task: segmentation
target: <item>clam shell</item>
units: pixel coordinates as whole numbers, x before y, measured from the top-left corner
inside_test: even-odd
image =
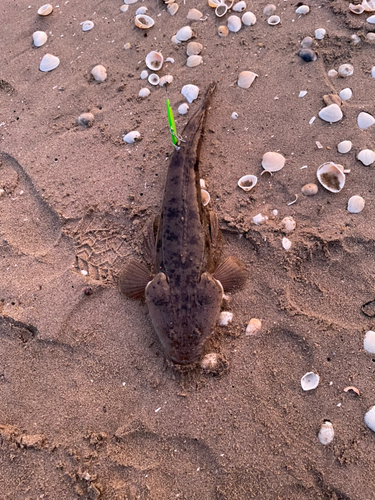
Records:
[[[149,75],[148,80],[148,81],[150,84],[155,86],[159,84],[160,80],[159,76],[157,74],[153,73]]]
[[[181,42],[189,40],[193,36],[193,32],[190,26],[183,26],[176,34],[176,38]]]
[[[348,200],[348,204],[347,208],[348,212],[353,213],[360,213],[363,209],[365,205],[365,201],[364,200],[361,196],[355,195]]]
[[[367,12],[371,12],[375,11],[375,1],[373,0],[363,0],[362,3],[363,6],[365,11]]]
[[[60,62],[59,58],[55,56],[50,54],[45,54],[40,63],[39,69],[43,72],[47,72],[51,71],[59,66]]]
[[[141,135],[138,131],[132,131],[123,136],[123,141],[129,144],[131,144],[135,142],[139,139],[140,139]]]
[[[143,70],[140,75],[140,78],[143,79],[143,80],[148,78],[148,72],[147,70]]]
[[[154,51],[150,51],[152,52],[148,53],[145,59],[146,66],[150,69],[154,71],[159,71],[163,65],[164,59],[161,53]]]
[[[348,153],[351,150],[352,146],[352,142],[348,140],[347,140],[340,142],[337,146],[338,152],[344,154]]]
[[[253,217],[253,220],[254,224],[259,225],[264,224],[268,219],[268,217],[266,216],[264,216],[260,213]]]
[[[325,421],[322,425],[318,434],[318,438],[321,444],[326,445],[327,445],[332,442],[332,441],[334,437],[334,431],[332,423],[329,421]]]
[[[251,26],[255,24],[256,22],[256,16],[251,12],[245,12],[242,16],[242,23],[247,26]]]
[[[94,28],[94,23],[92,21],[88,20],[82,23],[82,31],[87,32],[85,31],[89,31]]]
[[[293,217],[289,216],[286,216],[281,222],[281,223],[283,227],[283,232],[287,234],[292,232],[295,230],[296,226],[296,222]]]
[[[146,14],[146,13],[148,10],[149,9],[145,6],[142,6],[140,7],[136,10],[135,15],[141,15]]]
[[[328,76],[332,78],[336,77],[338,73],[337,72],[335,69],[332,69],[328,71],[327,74]]]
[[[320,110],[318,116],[323,120],[327,122],[332,123],[336,122],[342,119],[343,115],[342,111],[339,105],[335,104],[332,104]]]
[[[255,79],[258,75],[252,72],[248,71],[244,71],[239,74],[239,77],[237,83],[240,88],[247,89],[251,86]]]
[[[302,40],[301,45],[302,48],[309,48],[311,47],[313,43],[313,40],[310,36],[306,37]]]
[[[143,88],[141,89],[140,89],[139,93],[139,97],[145,98],[149,96],[151,92],[150,91],[148,88]]]
[[[372,354],[375,354],[375,332],[370,330],[371,331],[367,331],[364,338],[364,349],[368,352]]]
[[[357,118],[357,123],[359,128],[363,130],[364,130],[372,126],[375,122],[375,118],[371,115],[368,113],[364,112],[360,112]]]
[[[210,201],[210,197],[209,193],[205,189],[201,189],[201,197],[203,206],[207,206],[208,205]]]
[[[187,15],[187,19],[192,20],[200,20],[203,15],[200,11],[194,8],[192,9],[190,9]]]
[[[321,40],[325,37],[326,33],[326,30],[323,28],[319,28],[315,30],[314,35],[317,40]]]
[[[153,19],[150,16],[143,14],[139,15],[136,15],[135,18],[135,24],[138,28],[143,29],[148,29],[152,27],[155,23]]]
[[[199,91],[199,87],[196,86],[191,84],[189,84],[182,87],[181,93],[187,100],[190,104],[191,103],[198,97]]]
[[[358,153],[357,158],[359,160],[366,166],[370,166],[375,160],[375,152],[369,149],[366,149],[362,150]]]
[[[107,77],[107,73],[106,68],[101,65],[97,65],[92,69],[91,73],[95,80],[101,83],[105,81]]]
[[[307,183],[309,184],[304,185],[301,189],[302,194],[306,196],[311,196],[316,195],[318,191],[318,187],[316,184],[312,183]]]
[[[232,10],[236,12],[241,12],[245,10],[246,8],[246,2],[242,0],[238,2],[233,6]]]
[[[208,5],[213,8],[216,8],[221,2],[221,0],[208,0]]]
[[[361,39],[358,35],[354,34],[350,36],[352,37],[351,38],[352,40],[354,45],[358,44],[361,40]]]
[[[203,63],[203,58],[199,55],[193,55],[188,57],[186,64],[189,67],[194,67],[198,66]]]
[[[310,11],[310,10],[309,6],[305,5],[302,5],[298,7],[295,12],[298,14],[305,15]]]
[[[349,9],[352,13],[357,14],[362,14],[364,11],[365,10],[363,5],[360,4],[356,5],[355,5],[351,3],[349,5]]]
[[[173,80],[173,76],[171,75],[164,75],[164,76],[160,78],[159,85],[162,86],[171,84]]]
[[[263,155],[262,162],[262,167],[269,172],[275,172],[280,170],[284,167],[285,163],[285,159],[280,153],[274,152],[268,152]]]
[[[350,64],[343,64],[338,68],[338,72],[340,76],[345,77],[353,75],[354,71],[354,67]]]
[[[225,37],[228,36],[229,32],[227,26],[222,25],[220,26],[219,26],[217,31],[219,36],[221,37]]]
[[[189,42],[187,46],[187,51],[186,51],[188,56],[197,55],[199,55],[203,49],[203,45],[197,42]]]
[[[124,3],[128,5],[131,5],[137,2],[139,0],[124,0]]]
[[[38,15],[43,16],[47,16],[52,13],[53,9],[52,5],[50,4],[46,4],[42,6],[37,10]]]
[[[178,108],[178,113],[182,115],[186,114],[188,112],[189,108],[188,104],[186,103],[182,103]]]
[[[267,21],[269,25],[275,25],[279,24],[281,20],[279,16],[275,15],[273,15],[269,17]]]
[[[372,406],[367,412],[365,415],[364,420],[367,427],[374,432],[375,432],[375,406]]]
[[[241,177],[238,182],[238,186],[242,189],[247,192],[254,188],[257,183],[257,177],[254,175],[246,175],[242,177]]]
[[[179,5],[177,3],[173,2],[167,6],[167,10],[171,16],[174,16],[177,12],[179,8]]]
[[[273,4],[269,4],[265,6],[263,10],[263,14],[266,16],[272,16],[276,11],[276,6]]]
[[[343,101],[349,100],[352,96],[353,94],[351,89],[349,88],[345,88],[340,91],[339,96]]]
[[[181,41],[177,39],[176,35],[173,35],[171,39],[172,42],[176,44],[180,44],[181,42]]]
[[[33,42],[36,47],[39,47],[43,45],[47,42],[48,37],[46,33],[42,31],[37,31],[33,33]]]
[[[241,28],[242,25],[241,20],[239,17],[232,15],[231,17],[230,15],[227,21],[227,25],[228,29],[232,32],[238,32]]]
[[[327,162],[318,167],[317,173],[317,177],[321,185],[330,192],[337,193],[341,191],[345,184],[345,175],[342,170],[339,166],[332,162]]]
[[[260,319],[256,318],[252,318],[247,325],[246,330],[245,332],[247,336],[255,335],[260,330],[262,326],[262,322]]]
[[[375,66],[373,66],[371,72],[372,79],[373,78],[375,78]]]
[[[371,24],[375,24],[375,15],[371,16],[366,19],[367,22]]]
[[[218,320],[218,324],[221,326],[227,326],[232,322],[233,318],[233,313],[229,311],[222,311],[219,316]]]
[[[320,379],[319,375],[314,373],[315,372],[307,372],[301,379],[301,386],[304,391],[307,391],[315,389],[318,386]]]
[[[120,7],[120,11],[123,12],[127,12],[129,8],[129,6],[127,5],[123,5]]]
[[[287,239],[289,238],[283,237],[282,241],[282,245],[285,250],[289,250],[291,248],[292,244],[291,240]]]

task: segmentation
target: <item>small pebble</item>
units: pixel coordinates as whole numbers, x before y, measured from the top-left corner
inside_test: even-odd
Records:
[[[95,116],[91,113],[82,113],[77,119],[77,123],[80,125],[88,127],[92,127],[93,124],[95,120]]]
[[[300,57],[306,62],[310,62],[318,60],[317,59],[317,54],[312,50],[308,48],[303,48],[299,50],[298,55]]]
[[[247,325],[245,334],[248,336],[254,335],[259,332],[262,326],[262,322],[260,319],[256,318],[252,318]]]

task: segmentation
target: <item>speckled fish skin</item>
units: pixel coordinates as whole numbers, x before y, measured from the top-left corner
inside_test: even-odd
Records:
[[[204,350],[204,346],[219,315],[223,293],[222,285],[207,271],[212,271],[211,254],[211,244],[209,231],[209,213],[202,204],[201,197],[199,167],[199,156],[202,139],[202,135],[208,107],[216,85],[212,83],[207,92],[203,103],[187,124],[183,133],[184,142],[180,142],[180,148],[174,152],[168,169],[165,191],[156,243],[156,264],[157,274],[147,285],[145,295],[151,319],[155,329],[168,357],[177,364],[190,364],[198,360]]]

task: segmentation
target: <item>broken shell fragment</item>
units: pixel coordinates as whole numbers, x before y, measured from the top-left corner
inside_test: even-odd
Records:
[[[197,42],[189,42],[187,46],[187,48],[186,52],[188,56],[197,55],[199,55],[203,49],[203,45]]]
[[[276,11],[276,6],[273,4],[269,4],[265,6],[263,10],[263,14],[266,16],[272,16]]]
[[[215,9],[221,2],[222,4],[221,0],[208,0],[208,4],[210,7]]]
[[[82,23],[82,31],[86,32],[92,30],[94,26],[94,23],[92,21],[88,20]]]
[[[307,391],[315,389],[318,386],[320,379],[319,375],[314,373],[315,372],[307,372],[301,379],[301,386],[304,391]]]
[[[38,9],[37,13],[41,16],[47,16],[52,13],[53,9],[52,5],[50,4],[46,4],[44,5]]]
[[[127,143],[128,144],[132,144],[138,140],[139,140],[141,136],[139,132],[137,131],[132,131],[127,134],[123,136],[123,141]]]
[[[288,234],[289,233],[293,232],[296,227],[296,221],[290,216],[286,216],[281,222],[281,223],[283,227],[283,232]]]
[[[221,37],[225,37],[228,36],[229,32],[228,28],[226,26],[222,25],[220,26],[219,26],[217,31],[219,36]]]
[[[317,59],[317,55],[314,51],[309,48],[303,48],[298,51],[298,56],[302,58],[305,62],[309,62],[316,61]]]
[[[257,177],[254,175],[246,175],[242,177],[241,177],[238,182],[238,186],[242,189],[247,192],[254,188],[257,183]]]
[[[305,15],[308,13],[309,13],[310,9],[309,6],[305,5],[302,5],[298,7],[295,12],[298,14]]]
[[[173,76],[171,75],[164,75],[164,76],[160,78],[159,84],[162,88],[164,85],[168,85],[171,84],[173,80]]]
[[[364,112],[360,112],[357,118],[357,123],[360,129],[364,130],[370,127],[375,124],[375,119],[371,114]]]
[[[343,101],[349,100],[352,96],[352,90],[349,88],[345,88],[340,91],[339,96]]]
[[[174,3],[170,3],[167,7],[167,10],[170,15],[173,16],[176,14],[179,8],[179,6],[176,2],[172,2]]]
[[[348,153],[351,150],[352,146],[352,142],[348,140],[347,140],[340,142],[337,146],[338,152],[344,154]]]
[[[262,322],[260,319],[256,318],[252,318],[247,325],[245,334],[248,336],[250,336],[254,335],[260,331],[260,330],[262,326]]]
[[[158,85],[160,83],[160,79],[158,75],[154,73],[153,73],[149,75],[148,80],[149,83],[154,86]]]
[[[145,6],[142,6],[140,7],[136,10],[135,15],[139,15],[146,14],[146,13],[148,10],[149,9]]]
[[[375,24],[375,15],[373,15],[366,19],[367,22],[371,24]]]
[[[127,12],[129,8],[129,6],[127,5],[123,5],[120,7],[120,11],[123,12]]]
[[[344,392],[347,392],[351,390],[357,394],[359,397],[360,395],[360,393],[358,389],[354,386],[348,386],[343,389]]]
[[[201,197],[203,206],[207,206],[209,204],[210,200],[210,195],[207,190],[203,189],[201,189]]]
[[[247,26],[251,26],[255,24],[256,22],[256,16],[251,12],[245,12],[242,17],[242,23]]]
[[[141,89],[140,89],[139,93],[139,97],[145,98],[149,96],[151,92],[150,91],[148,88],[143,88]]]
[[[198,66],[203,63],[203,58],[199,55],[193,55],[188,57],[186,64],[189,67],[194,67]]]
[[[48,38],[46,33],[42,31],[37,31],[33,33],[33,42],[36,47],[39,47],[43,45],[47,42],[47,38]]]
[[[356,5],[355,5],[351,3],[349,5],[349,10],[353,13],[358,15],[363,13],[365,9],[364,9],[363,5],[360,4]]]
[[[363,6],[365,11],[367,12],[371,12],[375,11],[375,1],[373,0],[363,0],[362,3]]]
[[[50,54],[46,54],[42,59],[40,63],[39,69],[43,72],[47,72],[51,71],[59,66],[60,62],[59,58],[55,56]]]
[[[309,48],[311,47],[313,43],[313,40],[310,36],[306,37],[302,40],[301,45],[302,48]]]
[[[367,412],[365,415],[364,419],[365,423],[369,429],[375,432],[375,406],[372,406]]]
[[[191,84],[189,84],[182,87],[181,93],[187,100],[190,104],[191,103],[198,97],[199,91],[199,87],[196,86]]]
[[[227,25],[228,29],[232,32],[238,32],[241,28],[242,25],[241,20],[239,17],[233,15],[229,17],[227,21]]]
[[[311,196],[316,195],[318,191],[318,187],[316,184],[312,183],[307,183],[309,184],[304,185],[301,189],[302,194],[306,196]]]
[[[332,162],[326,162],[319,167],[317,171],[317,177],[321,185],[330,192],[337,193],[341,191],[345,184],[345,175],[340,167],[341,167]]]
[[[343,64],[339,67],[338,72],[338,74],[343,77],[345,77],[353,75],[354,71],[354,67],[350,64]]]
[[[143,70],[140,75],[140,78],[144,80],[145,78],[146,80],[148,76],[148,72],[147,70]]]
[[[203,14],[198,10],[194,8],[192,9],[190,9],[187,15],[187,19],[192,20],[198,20],[202,18]]]
[[[219,316],[218,323],[221,326],[228,326],[232,321],[233,317],[233,313],[228,311],[222,311]]]
[[[262,162],[262,166],[266,171],[271,172],[275,172],[280,170],[284,167],[285,163],[285,159],[280,153],[274,152],[268,152],[263,155]]]
[[[326,34],[326,30],[323,28],[319,28],[315,30],[314,35],[317,40],[323,40]]]
[[[321,119],[325,121],[330,123],[334,123],[342,119],[343,115],[342,111],[339,105],[337,104],[332,104],[320,110],[318,114]]]
[[[336,77],[338,73],[337,72],[335,69],[332,69],[328,71],[327,74],[328,76],[332,78]]]
[[[334,431],[333,426],[331,422],[327,420],[325,420],[321,427],[319,432],[318,434],[318,438],[321,444],[326,445],[327,445],[332,442],[332,441],[334,437]]]
[[[363,149],[365,150],[362,150],[358,153],[357,158],[359,160],[366,166],[370,166],[375,160],[375,153],[373,150],[367,149]]]
[[[248,89],[251,86],[255,79],[258,75],[252,72],[248,71],[244,71],[239,74],[238,83],[237,81],[238,86],[244,89]]]
[[[97,65],[92,69],[91,73],[95,80],[101,83],[105,81],[107,77],[107,73],[106,68],[101,65]]]
[[[228,9],[226,5],[222,3],[220,3],[215,9],[215,15],[218,17],[222,17],[227,13]]]
[[[185,26],[179,30],[176,34],[176,36],[177,40],[181,42],[189,40],[193,36],[193,32],[190,26]]]
[[[188,112],[189,108],[188,104],[186,103],[182,103],[178,108],[178,113],[182,115],[186,114]]]
[[[353,196],[349,199],[347,208],[348,212],[353,213],[360,213],[363,209],[365,205],[365,201],[364,200],[361,196],[357,195]]]
[[[155,23],[153,19],[150,16],[142,14],[140,15],[136,15],[135,18],[135,24],[138,28],[143,29],[148,29],[152,27]]]
[[[281,20],[279,16],[275,15],[273,15],[269,17],[267,21],[269,25],[275,25],[279,24]]]
[[[241,12],[245,10],[246,8],[246,2],[242,0],[238,2],[233,6],[232,10],[236,12]]]
[[[164,59],[161,53],[156,51],[150,51],[152,52],[148,53],[145,59],[146,66],[150,69],[154,71],[159,71],[163,65]]]
[[[289,238],[283,237],[282,241],[282,245],[285,250],[289,250],[291,248],[292,244],[291,240],[287,239]]]
[[[268,217],[266,216],[264,216],[260,213],[253,217],[253,220],[254,224],[259,225],[264,224],[268,219]]]
[[[370,330],[371,331],[367,331],[364,340],[364,349],[368,352],[372,354],[375,354],[375,332]]]

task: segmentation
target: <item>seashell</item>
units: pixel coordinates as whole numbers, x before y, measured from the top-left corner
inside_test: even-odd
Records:
[[[239,17],[233,15],[229,17],[227,21],[227,25],[228,29],[232,32],[238,32],[241,28],[242,25],[241,20]]]
[[[200,20],[203,15],[200,11],[194,8],[192,9],[190,9],[187,15],[187,19],[194,20]]]
[[[236,12],[241,12],[245,10],[246,8],[246,2],[242,0],[238,2],[233,6],[232,10]]]
[[[256,318],[252,318],[247,325],[246,330],[245,332],[247,336],[251,336],[254,335],[259,332],[262,326],[262,322],[260,319]]]
[[[169,57],[167,59],[166,57],[166,62],[169,62],[173,64],[175,62],[174,59],[175,58]]]
[[[107,73],[106,68],[101,65],[97,65],[92,69],[91,73],[95,80],[101,83],[105,81],[107,77]]]
[[[268,17],[268,16],[272,16],[276,11],[276,6],[273,4],[269,4],[265,6],[263,10],[263,14]]]
[[[311,47],[313,43],[313,40],[310,36],[306,37],[302,40],[301,45],[302,48],[309,48]]]
[[[285,250],[289,250],[291,248],[292,244],[291,240],[287,239],[289,238],[283,237],[282,241],[282,245]]]
[[[153,73],[149,75],[148,80],[149,83],[154,86],[158,85],[160,81],[160,79],[158,75],[154,73]]]
[[[40,63],[39,69],[43,72],[47,72],[51,71],[59,66],[60,62],[59,58],[50,54],[45,54]]]
[[[318,187],[316,184],[312,183],[307,183],[309,184],[304,185],[301,189],[302,194],[306,196],[311,196],[316,195],[318,191]]]
[[[181,93],[187,100],[190,104],[191,103],[198,97],[199,91],[199,87],[196,86],[191,84],[189,84],[182,87]]]
[[[189,108],[188,104],[186,103],[182,103],[178,108],[178,113],[182,115],[186,114],[188,112]]]
[[[141,136],[139,132],[137,131],[132,131],[123,136],[123,141],[127,143],[127,144],[131,144],[135,142],[140,139]]]
[[[92,21],[88,20],[81,23],[82,27],[82,31],[87,32],[85,31],[89,31],[94,28],[94,23]]]
[[[337,104],[332,104],[320,110],[318,114],[321,119],[325,121],[330,123],[334,123],[342,119],[343,115],[342,111],[339,105]]]
[[[148,78],[148,72],[147,70],[143,70],[140,75],[140,78],[143,79],[143,80]]]
[[[354,71],[354,67],[350,64],[343,64],[339,67],[338,72],[338,74],[343,77],[345,77],[353,75]]]
[[[171,16],[174,16],[177,12],[179,8],[179,6],[176,2],[172,2],[174,3],[170,3],[167,7],[167,10]]]
[[[216,8],[221,2],[222,4],[221,0],[208,0],[208,5],[213,8]]]
[[[332,441],[334,437],[334,431],[333,426],[331,422],[327,420],[325,420],[322,425],[318,434],[318,438],[321,444],[326,445],[327,445],[332,442]]]
[[[210,201],[210,197],[209,193],[205,189],[201,189],[201,197],[203,206],[207,206],[208,205]]]
[[[256,16],[251,12],[245,12],[242,17],[242,23],[247,26],[251,26],[255,24],[256,22]]]
[[[222,37],[226,37],[229,33],[229,31],[227,27],[223,25],[221,26],[219,26],[217,32],[218,30],[218,35]]]
[[[164,76],[160,78],[159,84],[162,88],[162,86],[171,84],[173,80],[173,76],[171,75],[164,75]]]
[[[317,177],[321,185],[329,191],[335,193],[337,193],[341,191],[345,184],[345,175],[342,170],[339,166],[332,162],[327,162],[318,167],[317,173]]]
[[[375,406],[372,406],[367,412],[365,415],[364,419],[365,423],[369,429],[375,432]]]
[[[135,15],[141,15],[146,14],[146,13],[148,10],[149,9],[145,6],[142,6],[140,7],[136,10]]]
[[[375,11],[375,1],[373,0],[363,0],[362,3],[363,6],[365,11],[367,12],[371,12]]]
[[[124,3],[128,5],[131,5],[137,2],[137,0],[124,0]]]
[[[37,13],[41,16],[47,16],[52,13],[53,9],[52,5],[50,4],[46,4],[44,5],[38,9]]]
[[[139,92],[139,97],[145,98],[149,96],[151,92],[150,91],[148,88],[142,88]]]
[[[332,69],[328,71],[327,75],[332,78],[336,77],[338,73],[337,72],[336,70]]]
[[[181,42],[189,40],[193,35],[193,32],[190,26],[185,26],[179,30],[176,34],[176,38]]]
[[[164,2],[167,6],[168,5],[172,3],[176,1],[174,0],[164,0]]]
[[[360,129],[365,130],[375,124],[375,118],[371,115],[368,113],[364,112],[360,112],[357,118],[357,123]]]
[[[123,5],[120,7],[120,11],[123,12],[124,12],[128,11],[129,7],[128,5]]]
[[[316,39],[320,40],[324,39],[324,38],[326,34],[326,30],[323,28],[319,28],[315,30],[314,35]]]
[[[354,45],[358,44],[361,40],[359,36],[355,34],[353,34],[352,36],[351,34],[351,38],[352,40]]]
[[[370,330],[371,331],[367,331],[364,338],[364,349],[368,352],[372,354],[375,354],[375,332]]]
[[[281,222],[281,223],[283,226],[283,232],[287,234],[292,232],[295,230],[296,226],[296,221],[290,216],[286,216]]]
[[[159,71],[163,65],[164,59],[161,53],[154,51],[150,51],[152,52],[148,53],[145,59],[146,66],[150,69],[154,71]]]
[[[131,44],[129,43],[125,43],[124,45],[124,49],[127,50],[129,50],[131,48]]]
[[[275,25],[279,24],[281,20],[279,16],[275,15],[271,16],[270,16],[267,21],[269,25]]]
[[[371,43],[375,41],[375,33],[371,32],[370,32],[368,33],[367,33],[365,38],[366,40],[367,41]]]
[[[238,182],[238,186],[242,189],[247,192],[254,188],[257,183],[257,177],[254,175],[246,175],[242,177],[241,177]]]
[[[232,321],[233,317],[233,313],[228,311],[222,311],[219,316],[218,323],[221,326],[228,326]]]
[[[201,189],[206,189],[206,185],[205,180],[201,178],[200,181],[200,185]]]
[[[239,75],[237,83],[240,88],[247,89],[251,86],[255,79],[258,75],[252,72],[248,71],[244,71],[239,74]]]
[[[220,357],[218,353],[210,353],[205,355],[202,359],[200,363],[200,365],[203,370],[210,371],[216,371],[219,367],[221,363],[220,362]]]
[[[362,150],[358,153],[357,158],[359,160],[366,166],[370,166],[375,160],[375,152],[369,149],[366,149]]]
[[[375,78],[375,66],[373,66],[371,72],[372,79],[373,78]]]
[[[348,204],[347,208],[348,212],[353,213],[360,213],[363,209],[365,205],[365,201],[364,200],[361,196],[355,195],[348,200]]]
[[[349,5],[349,9],[352,13],[357,14],[362,14],[364,11],[365,10],[363,5],[360,4],[356,5],[355,5],[351,3]]]
[[[354,392],[359,396],[360,394],[359,390],[356,387],[352,386],[348,386],[343,389],[344,392],[349,392],[347,391],[352,390]]]
[[[91,113],[83,113],[77,118],[77,122],[78,124],[83,126],[90,127],[92,126],[95,120],[95,116]]]
[[[316,61],[317,59],[317,54],[312,50],[308,48],[303,48],[298,51],[298,56],[300,57],[306,62]]]
[[[197,42],[189,42],[189,44],[187,46],[187,51],[186,51],[188,56],[197,55],[199,55],[203,49],[203,45]]]
[[[342,101],[340,97],[334,94],[323,95],[323,99],[326,105],[328,106],[332,104],[336,104],[340,106],[342,105]]]
[[[315,389],[318,386],[320,379],[319,375],[314,373],[315,372],[307,372],[301,379],[301,386],[304,391],[307,391]]]
[[[268,217],[266,216],[264,216],[260,213],[253,217],[253,220],[254,224],[259,225],[264,224],[268,219]]]
[[[155,23],[153,19],[149,16],[144,14],[140,15],[136,15],[135,18],[135,24],[138,28],[143,29],[148,29],[152,27]]]
[[[236,112],[234,112],[231,114],[231,118],[234,119],[238,119],[238,113]]]
[[[351,89],[349,88],[345,88],[340,91],[339,96],[343,101],[349,100],[352,96],[353,94]]]
[[[295,13],[303,15],[306,15],[310,10],[309,6],[305,5],[301,5],[296,9]]]
[[[186,65],[189,67],[194,67],[198,66],[203,63],[203,58],[199,55],[193,55],[188,57]]]
[[[274,152],[268,152],[263,155],[262,162],[262,167],[269,172],[275,172],[280,170],[284,167],[285,163],[285,159],[280,153]]]
[[[373,15],[366,19],[367,22],[371,24],[375,24],[375,15]]]
[[[37,31],[33,33],[33,42],[36,47],[39,47],[43,45],[47,42],[48,37],[46,33],[42,31]]]
[[[344,154],[348,153],[351,150],[352,146],[352,142],[348,140],[347,140],[340,142],[337,146],[338,152]]]

